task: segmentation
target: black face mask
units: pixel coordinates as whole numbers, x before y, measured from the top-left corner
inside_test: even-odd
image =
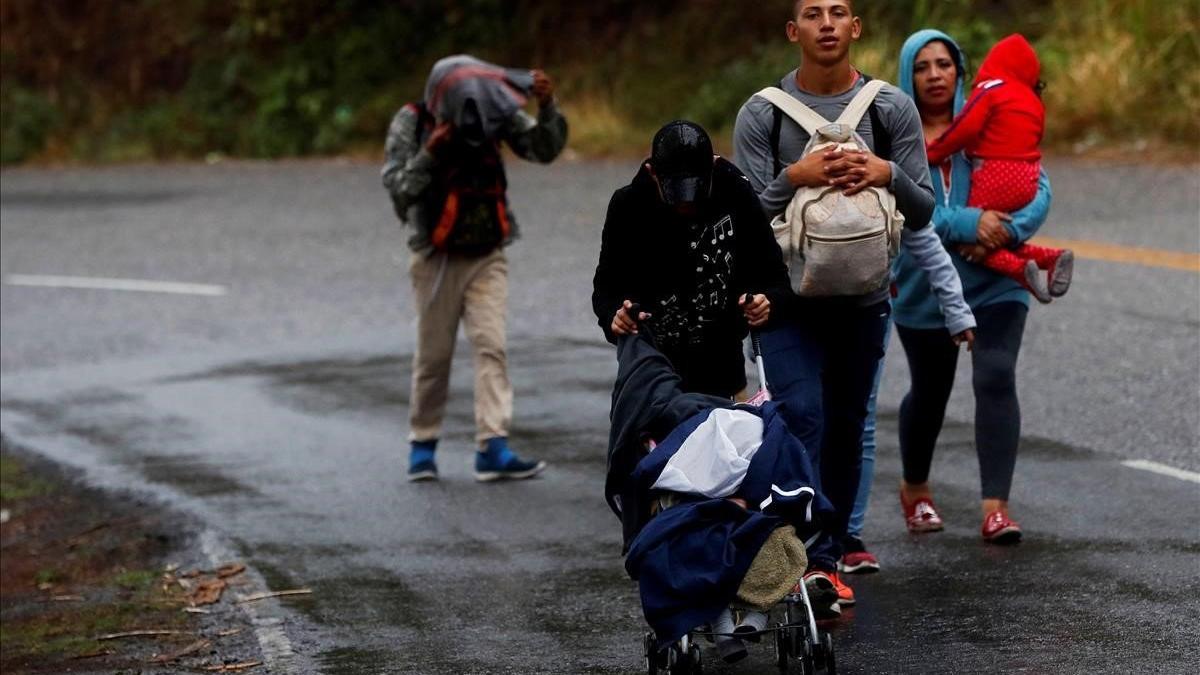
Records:
[[[470,147],[479,147],[487,141],[482,117],[479,111],[477,103],[474,99],[468,99],[464,104],[456,124],[456,134],[463,143]]]

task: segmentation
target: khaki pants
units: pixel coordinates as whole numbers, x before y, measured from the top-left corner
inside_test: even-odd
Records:
[[[492,437],[507,436],[512,417],[513,395],[507,372],[506,355],[507,260],[502,248],[478,258],[437,253],[431,256],[414,253],[411,258],[410,274],[418,316],[417,345],[414,356],[410,408],[410,441],[425,441],[439,438],[448,396],[449,382],[458,326],[461,318],[474,355],[474,398],[476,438],[480,443]]]

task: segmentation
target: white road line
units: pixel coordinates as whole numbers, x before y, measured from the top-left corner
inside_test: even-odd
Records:
[[[271,672],[292,672],[291,664],[294,654],[293,647],[284,629],[284,619],[270,611],[271,605],[265,603],[256,607],[250,603],[234,605],[246,614],[254,628],[255,635],[259,643],[265,664]],[[219,566],[239,559],[222,541],[213,529],[205,529],[200,536],[201,548],[214,569]],[[254,570],[248,570],[249,574],[258,575]]]
[[[5,277],[4,283],[8,285],[63,288],[109,290],[213,296],[222,296],[227,294],[228,290],[226,286],[218,285],[146,280],[105,278],[53,275],[39,275],[13,274]]]
[[[1128,460],[1121,462],[1122,465],[1130,468],[1142,470],[1200,484],[1200,473],[1193,472],[1146,460]]]

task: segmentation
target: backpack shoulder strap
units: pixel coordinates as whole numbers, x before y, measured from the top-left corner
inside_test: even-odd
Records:
[[[839,124],[846,125],[852,129],[857,127],[863,116],[867,113],[868,109],[873,103],[876,96],[885,84],[883,80],[872,79],[867,82],[846,107],[836,121]]]
[[[780,149],[782,122],[783,114],[780,108],[772,105],[773,117],[773,122],[769,141],[772,148],[773,172],[773,177],[777,177],[782,172],[783,168],[780,156]]]
[[[829,124],[829,121],[798,100],[777,87],[766,87],[755,94],[771,103],[777,108],[781,110],[791,118],[811,135],[815,134],[817,130]]]
[[[892,160],[892,149],[891,136],[890,132],[883,122],[880,116],[876,105],[873,103],[868,107],[868,112],[871,125],[875,155],[885,160]]]
[[[406,103],[403,108],[409,110],[416,116],[417,122],[414,134],[417,142],[420,143],[422,137],[425,132],[434,126],[434,118],[423,101]]]

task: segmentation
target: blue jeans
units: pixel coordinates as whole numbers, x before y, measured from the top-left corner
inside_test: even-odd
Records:
[[[868,404],[863,434],[861,472],[858,490],[847,531],[848,536],[860,539],[873,483],[873,477],[877,445],[876,438],[876,421],[877,399],[884,368],[885,358],[880,358]],[[889,320],[885,330],[883,343],[885,352],[889,341],[892,322]]]
[[[825,524],[823,537],[809,550],[810,565],[817,569],[834,570],[842,552],[842,543],[859,489],[862,454],[862,443],[868,403],[883,354],[891,308],[887,301],[860,308],[840,299],[800,301],[795,319],[761,334],[761,343],[767,379],[774,399],[781,404],[781,411],[791,430],[810,452],[820,481],[819,488],[834,507],[834,518]]]

